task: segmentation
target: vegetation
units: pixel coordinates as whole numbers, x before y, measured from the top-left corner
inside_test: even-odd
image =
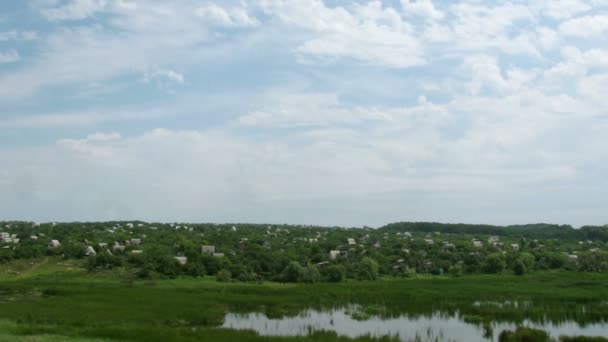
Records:
[[[491,335],[491,322],[558,322],[573,321],[583,324],[608,321],[608,272],[606,227],[588,227],[578,230],[563,226],[530,226],[504,227],[407,223],[394,224],[378,229],[355,229],[291,226],[230,224],[226,225],[204,224],[197,225],[130,222],[39,224],[28,222],[0,222],[0,340],[142,340],[155,341],[178,340],[261,340],[296,341],[304,338],[262,337],[251,331],[236,331],[218,328],[227,312],[260,312],[272,317],[295,315],[308,308],[329,309],[355,304],[360,308],[352,312],[352,318],[364,320],[374,316],[387,317],[429,315],[438,312],[448,315],[459,315],[467,322],[481,326]],[[314,339],[323,341],[348,340],[329,332],[314,332]],[[518,330],[504,333],[505,340],[534,335],[533,331]],[[584,337],[564,337],[563,341],[584,341]],[[375,340],[370,335],[359,340]],[[395,340],[388,335],[381,340]]]
[[[230,281],[256,282],[266,280],[285,282],[337,282],[349,279],[374,280],[386,276],[409,277],[416,274],[440,275],[445,272],[457,277],[463,274],[493,274],[512,273],[520,275],[541,270],[561,270],[585,272],[608,272],[608,227],[585,227],[578,230],[568,226],[548,225],[533,225],[502,227],[478,225],[423,223],[394,223],[378,229],[351,229],[304,226],[230,224],[166,224],[137,222],[124,222],[37,224],[29,222],[0,222],[0,263],[49,256],[59,256],[67,260],[87,260],[84,265],[89,272],[101,272],[122,267],[139,279],[215,276],[222,269],[230,272]],[[57,240],[58,246],[50,246],[51,240]],[[226,281],[225,272],[221,278]]]

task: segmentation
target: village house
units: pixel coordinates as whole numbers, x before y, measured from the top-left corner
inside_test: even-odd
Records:
[[[215,252],[215,246],[211,245],[203,245],[201,248],[201,252],[202,254],[206,254],[213,255]]]
[[[499,240],[500,240],[498,236],[490,236],[488,239],[488,243],[490,244],[494,244],[499,242]]]
[[[336,258],[339,257],[341,253],[339,250],[331,250],[329,253],[329,258],[332,260],[338,259]]]
[[[510,245],[513,251],[519,251],[519,247],[520,248],[518,244],[516,243],[514,244],[512,244]]]
[[[50,240],[52,241],[48,244],[48,248],[53,249],[55,249],[61,246],[60,242],[57,240]]]
[[[455,245],[453,243],[445,242],[444,241],[443,249],[446,250],[451,249],[451,250],[455,249]]]
[[[175,256],[174,258],[180,265],[184,265],[186,264],[188,259],[186,258],[188,257],[180,256]]]
[[[213,253],[213,256],[216,257],[223,257],[225,256],[224,253]]]
[[[431,239],[424,239],[424,241],[425,241],[427,245],[433,245],[434,243],[435,242]]]
[[[125,250],[126,246],[119,243],[120,242],[115,241],[115,242],[112,248],[114,252],[118,251],[122,251],[121,252]]]
[[[349,245],[356,245],[356,242],[354,238],[348,238],[347,241]]]
[[[95,256],[97,254],[95,250],[94,250],[92,246],[87,246],[85,250],[85,255],[88,256]]]
[[[483,245],[482,241],[477,240],[473,240],[472,242],[474,247],[479,248],[481,248]]]
[[[143,252],[143,250],[133,250],[129,253],[134,254],[142,254]]]
[[[130,239],[129,241],[130,245],[137,246],[139,246],[141,242],[141,239]]]

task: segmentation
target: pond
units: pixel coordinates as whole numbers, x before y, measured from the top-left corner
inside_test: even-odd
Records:
[[[305,336],[315,331],[334,331],[339,335],[353,338],[367,335],[376,337],[385,336],[396,336],[403,341],[481,341],[498,341],[499,334],[504,330],[514,330],[519,326],[523,326],[546,331],[554,340],[563,335],[572,336],[608,336],[608,323],[595,323],[582,326],[575,322],[539,323],[524,321],[518,324],[512,323],[496,322],[483,326],[481,324],[467,323],[459,313],[450,315],[438,312],[428,315],[420,315],[416,316],[406,315],[390,318],[382,318],[376,315],[363,318],[357,317],[358,307],[346,307],[339,309],[325,311],[311,310],[306,310],[295,316],[272,319],[261,313],[250,313],[244,314],[230,313],[225,316],[223,327],[234,329],[247,329],[256,331],[259,335],[270,336]]]

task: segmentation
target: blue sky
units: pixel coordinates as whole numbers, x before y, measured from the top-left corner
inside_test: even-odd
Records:
[[[508,224],[546,222],[579,225],[608,223],[605,197],[608,185],[608,0],[473,1],[209,0],[158,1],[118,0],[32,0],[0,2],[0,218],[45,221],[135,219],[154,221],[259,222],[362,226],[377,226],[398,220]]]

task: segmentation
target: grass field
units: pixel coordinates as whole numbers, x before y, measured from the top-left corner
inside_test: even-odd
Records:
[[[554,272],[534,273],[524,276],[503,275],[471,276],[457,278],[437,277],[421,277],[406,279],[385,279],[373,282],[354,281],[336,284],[221,283],[210,277],[200,279],[186,278],[149,281],[133,281],[131,277],[118,271],[105,274],[88,274],[74,261],[67,262],[57,259],[43,259],[32,262],[21,262],[0,266],[0,340],[46,341],[71,339],[87,341],[110,340],[132,340],[165,341],[169,340],[250,341],[283,340],[296,341],[302,338],[275,338],[261,337],[252,332],[227,330],[218,328],[227,312],[263,312],[272,318],[296,314],[304,308],[328,309],[354,303],[371,308],[383,308],[373,312],[384,316],[429,314],[437,310],[449,313],[457,311],[480,322],[491,320],[520,321],[524,319],[541,320],[546,318],[556,321],[574,320],[580,323],[608,321],[608,274]],[[506,301],[533,303],[524,308],[507,305],[499,307],[482,303]],[[335,341],[340,340],[334,333],[317,333],[315,340]]]

